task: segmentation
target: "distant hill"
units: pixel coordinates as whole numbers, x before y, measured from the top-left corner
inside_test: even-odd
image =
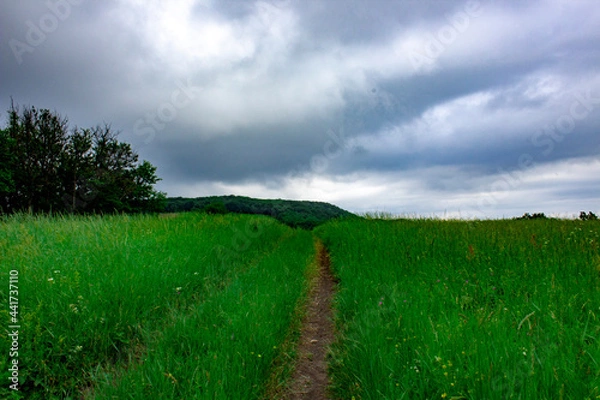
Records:
[[[226,213],[258,214],[271,216],[292,227],[300,227],[306,229],[311,229],[329,220],[336,218],[353,216],[355,215],[334,205],[322,202],[286,200],[278,199],[269,200],[231,195],[227,196],[216,196],[193,198],[185,198],[179,197],[167,198],[165,212],[175,212],[198,211],[217,214]]]

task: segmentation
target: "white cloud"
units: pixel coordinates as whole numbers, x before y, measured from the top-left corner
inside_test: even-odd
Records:
[[[575,111],[585,113],[585,118],[574,118],[574,129],[593,123],[600,114],[600,109],[597,104],[599,97],[595,94],[600,92],[600,74],[577,78],[541,70],[525,76],[520,80],[513,84],[489,90],[475,92],[434,105],[427,109],[420,115],[407,122],[401,122],[393,126],[386,126],[376,133],[368,132],[353,139],[350,145],[364,148],[375,155],[402,155],[441,150],[450,155],[452,150],[472,146],[473,151],[482,150],[477,144],[491,148],[501,143],[520,142],[529,145],[532,153],[540,153],[540,145],[534,145],[534,140],[546,125],[557,123],[563,116],[569,117],[573,109],[573,105],[583,96],[593,99],[591,103],[577,106]]]
[[[146,47],[151,50],[156,62],[169,67],[169,73],[189,74],[191,69],[199,68],[203,69],[223,67],[252,56],[255,51],[254,35],[243,35],[245,28],[233,22],[219,19],[206,7],[202,7],[200,12],[194,11],[203,5],[195,0],[180,0],[176,2],[123,0],[118,8],[114,10],[112,17],[121,21],[122,28],[134,30],[143,40]]]

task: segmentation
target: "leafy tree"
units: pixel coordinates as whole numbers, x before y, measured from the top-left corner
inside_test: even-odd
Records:
[[[140,212],[144,211],[159,212],[164,210],[166,200],[166,196],[164,193],[156,192],[153,187],[160,179],[156,175],[156,168],[149,162],[145,160],[131,172],[131,177],[133,180],[133,190],[131,193],[129,200],[133,211]]]
[[[66,210],[72,212],[80,212],[85,210],[88,203],[92,200],[95,195],[94,187],[91,183],[94,173],[94,155],[92,145],[93,137],[91,129],[81,129],[75,128],[70,136],[63,155],[63,194],[62,198]]]
[[[11,105],[7,130],[0,131],[0,204],[3,212],[26,210],[34,212],[75,212],[79,213],[98,212],[102,213],[156,211],[164,209],[165,194],[155,191],[153,187],[159,179],[156,175],[156,168],[146,161],[138,164],[138,157],[129,144],[117,140],[117,135],[109,125],[87,129],[75,129],[69,134],[67,119],[46,109],[38,110],[34,107],[25,108],[20,114],[15,106]]]
[[[14,183],[12,175],[12,166],[14,163],[12,153],[12,139],[8,136],[8,131],[0,129],[0,211],[8,209],[8,198],[14,190]]]
[[[536,213],[532,214],[528,213],[526,213],[521,217],[515,218],[518,220],[530,220],[547,219],[546,215],[543,213]]]
[[[205,206],[202,210],[207,213],[210,214],[227,214],[228,210],[225,205],[222,201],[217,201],[209,204]]]
[[[109,125],[102,127],[97,127],[92,130],[93,142],[93,159],[94,173],[91,183],[94,189],[92,195],[90,207],[93,211],[103,213],[111,213],[121,211],[131,212],[127,199],[128,194],[134,190],[130,175],[136,164],[138,156],[132,150],[130,145],[126,143],[121,143],[116,139],[117,135],[112,131]]]
[[[165,195],[154,190],[153,186],[160,180],[156,175],[156,167],[147,161],[138,164],[138,156],[132,149],[130,144],[118,141],[117,136],[107,124],[103,127],[97,127],[92,130],[93,146],[93,162],[94,174],[90,184],[94,187],[90,194],[92,199],[89,208],[95,212],[107,213],[122,212],[163,211]]]
[[[583,211],[579,213],[581,214],[580,215],[579,218],[582,220],[596,220],[599,218],[592,212],[587,213]]]
[[[9,112],[9,121],[8,134],[12,142],[10,147],[13,157],[10,164],[14,185],[14,189],[8,197],[9,208],[16,210],[49,211],[60,207],[62,203],[57,188],[57,184],[60,180],[61,156],[66,143],[67,129],[67,120],[46,110],[38,110],[34,107],[24,109],[20,116],[15,106],[11,105]]]

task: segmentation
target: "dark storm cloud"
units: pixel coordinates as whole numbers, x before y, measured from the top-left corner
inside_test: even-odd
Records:
[[[106,2],[101,7],[98,3],[84,1],[78,2],[65,0],[52,2],[15,2],[8,12],[2,15],[2,25],[6,22],[10,24],[1,49],[3,75],[12,78],[4,79],[0,88],[3,95],[0,103],[7,108],[9,96],[13,96],[16,102],[54,109],[69,116],[71,120],[81,125],[101,123],[103,119],[109,122],[123,93],[133,89],[131,85],[132,81],[148,73],[147,68],[137,68],[147,57],[129,28],[115,31],[116,22],[111,23],[114,2]],[[56,21],[55,27],[51,21]]]
[[[284,127],[265,132],[248,132],[240,131],[231,136],[217,137],[206,139],[189,139],[160,137],[157,141],[158,147],[152,158],[160,161],[164,165],[163,172],[174,179],[186,182],[193,182],[199,179],[208,181],[213,180],[240,181],[257,177],[272,178],[293,171],[301,172],[310,167],[310,157],[322,150],[322,142],[328,139],[327,132],[322,130],[325,123],[319,124],[305,124],[294,127]]]

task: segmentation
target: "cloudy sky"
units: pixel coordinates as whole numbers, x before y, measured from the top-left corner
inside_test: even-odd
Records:
[[[491,218],[518,216],[530,211],[567,217],[584,210],[600,213],[600,9],[596,0],[464,1],[424,0],[234,0],[102,0],[3,0],[0,12],[0,124],[5,125],[11,96],[17,104],[52,109],[69,118],[71,126],[89,127],[108,122],[140,155],[158,167],[159,189],[171,196],[237,195],[328,201],[355,212],[377,211],[408,215]]]

